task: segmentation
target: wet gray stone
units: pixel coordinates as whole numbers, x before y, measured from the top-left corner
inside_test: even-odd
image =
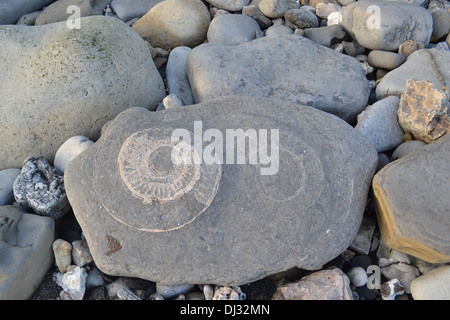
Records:
[[[233,96],[210,101],[192,106],[159,112],[150,112],[142,108],[132,108],[116,117],[96,143],[69,164],[65,172],[65,183],[72,208],[85,236],[96,265],[106,274],[136,277],[170,285],[212,283],[219,285],[238,285],[251,282],[272,274],[298,266],[307,269],[315,269],[336,257],[349,246],[357,233],[363,214],[371,179],[378,162],[377,152],[345,122],[332,115],[313,108],[274,99]],[[170,138],[175,128],[182,128],[194,133],[194,121],[201,121],[203,130],[216,129],[226,138],[226,129],[266,129],[276,135],[271,129],[278,129],[280,146],[278,171],[264,176],[262,169],[270,169],[268,164],[249,164],[249,157],[240,165],[224,161],[236,151],[236,146],[224,150],[223,163],[175,165],[170,158],[173,145]],[[172,177],[165,183],[158,178],[159,174]],[[140,157],[135,153],[143,147],[148,149]],[[210,143],[204,141],[200,151]],[[201,171],[200,177],[191,174]],[[276,166],[274,157],[272,169]]]
[[[358,114],[366,107],[370,91],[370,85],[359,62],[355,59],[320,45],[306,38],[295,35],[279,35],[272,37],[265,37],[233,46],[227,46],[216,44],[204,44],[192,49],[187,58],[187,72],[194,98],[196,103],[222,96],[242,94],[257,97],[268,97],[281,98],[287,101],[315,107],[338,116],[349,122],[355,121]]]

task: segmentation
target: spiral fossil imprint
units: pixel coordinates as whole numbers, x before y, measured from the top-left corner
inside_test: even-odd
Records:
[[[193,161],[197,151],[191,146],[183,145],[189,149],[190,162],[175,162],[172,154],[178,143],[171,140],[172,128],[165,129],[144,129],[133,134],[124,141],[118,156],[118,162],[120,177],[123,183],[133,196],[139,199],[143,204],[148,206],[150,216],[158,212],[157,207],[170,206],[176,202],[178,210],[182,212],[173,219],[154,219],[164,221],[150,228],[146,227],[142,228],[134,223],[129,224],[128,218],[114,216],[123,223],[142,230],[155,232],[168,231],[178,229],[193,221],[210,206],[217,192],[222,172],[221,164],[197,164]],[[182,157],[180,149],[176,149],[175,156]]]

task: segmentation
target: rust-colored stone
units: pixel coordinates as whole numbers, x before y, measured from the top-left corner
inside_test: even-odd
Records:
[[[424,80],[419,82],[415,79],[407,79],[406,91],[402,94],[398,111],[398,119],[401,126],[405,132],[410,132],[417,140],[421,140],[428,143],[434,142],[441,137],[448,133],[450,124],[450,106],[449,102],[450,96],[450,87],[436,88],[433,83]]]

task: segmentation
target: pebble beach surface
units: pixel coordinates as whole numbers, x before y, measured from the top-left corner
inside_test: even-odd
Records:
[[[19,0],[0,3],[0,161],[0,300],[450,300],[450,134],[450,1],[444,0],[82,0]],[[183,144],[175,145],[174,132],[181,134]],[[188,164],[174,161],[177,156],[194,160]]]

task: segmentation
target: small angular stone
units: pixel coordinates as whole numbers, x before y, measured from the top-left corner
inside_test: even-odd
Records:
[[[82,267],[87,265],[93,261],[93,259],[90,253],[89,248],[86,241],[84,240],[76,240],[72,242],[72,248],[73,246],[72,252],[73,262],[78,266]]]
[[[222,287],[216,287],[214,293],[214,297],[213,295],[212,300],[245,300],[246,298],[246,294],[242,292],[242,290],[238,287],[232,287],[224,286]]]
[[[432,83],[425,80],[419,81],[412,79],[408,79],[406,87],[406,91],[402,94],[398,111],[398,119],[399,123],[405,132],[411,132],[417,140],[421,140],[427,143],[431,143],[435,141],[448,133],[450,126],[450,91],[449,87],[441,88],[437,88]]]

